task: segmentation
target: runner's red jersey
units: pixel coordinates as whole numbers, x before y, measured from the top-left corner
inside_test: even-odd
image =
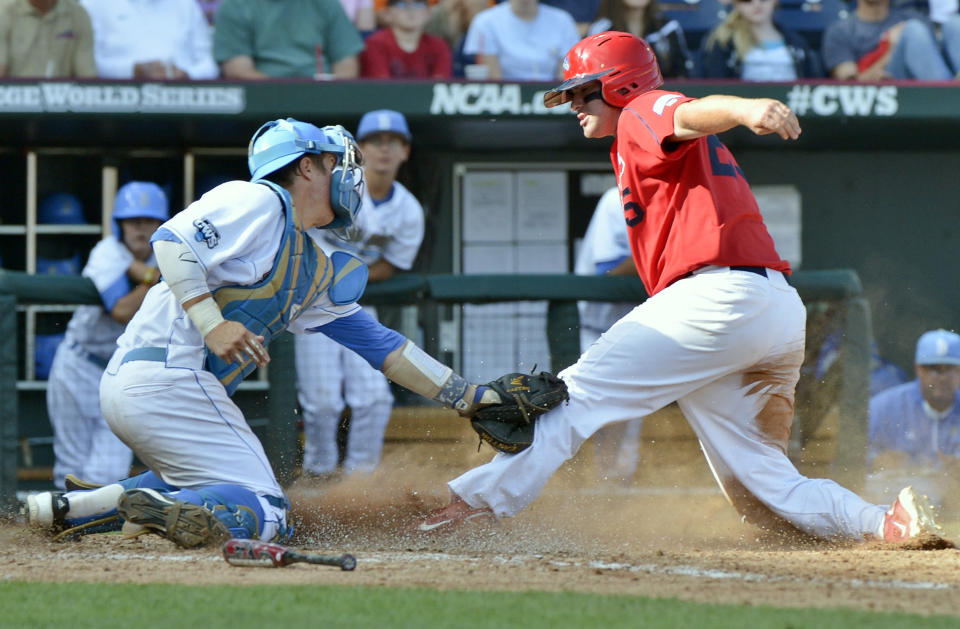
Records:
[[[789,273],[791,268],[777,253],[746,179],[731,153],[715,135],[677,143],[664,142],[674,132],[674,112],[677,106],[694,99],[675,92],[653,90],[630,100],[619,117],[616,139],[611,149],[611,160],[616,173],[635,263],[649,295],[653,295],[694,270],[707,265],[734,266],[761,266]]]

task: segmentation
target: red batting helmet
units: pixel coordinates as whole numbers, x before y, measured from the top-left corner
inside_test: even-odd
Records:
[[[564,82],[544,94],[544,106],[553,107],[571,100],[568,90],[596,80],[601,82],[603,100],[612,106],[622,108],[635,96],[661,86],[663,80],[653,49],[642,39],[625,32],[607,31],[583,39],[568,52],[563,61]]]

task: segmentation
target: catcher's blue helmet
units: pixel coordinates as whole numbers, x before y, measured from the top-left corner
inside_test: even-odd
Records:
[[[248,165],[252,181],[258,180],[292,162],[307,153],[315,154],[332,153],[338,158],[331,178],[330,201],[336,218],[323,229],[344,229],[350,227],[360,207],[360,188],[362,184],[361,155],[353,136],[340,125],[325,126],[321,129],[312,124],[288,118],[268,122],[261,126],[251,138],[248,148]]]
[[[118,240],[122,240],[122,232],[119,224],[119,220],[134,218],[150,218],[162,221],[169,219],[169,203],[166,195],[162,189],[155,183],[140,181],[130,181],[122,186],[118,190],[112,215],[113,233]]]
[[[86,220],[84,216],[82,203],[75,195],[66,193],[57,193],[46,196],[37,207],[37,218],[39,223],[50,224],[85,224]]]

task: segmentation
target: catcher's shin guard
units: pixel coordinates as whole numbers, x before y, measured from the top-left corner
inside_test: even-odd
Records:
[[[206,507],[182,501],[148,488],[126,490],[121,496],[118,503],[118,510],[121,517],[128,522],[142,526],[184,548],[193,548],[226,541],[232,537],[231,532],[211,510]]]
[[[80,518],[69,518],[70,504],[68,498],[61,492],[42,492],[27,497],[26,508],[26,513],[29,525],[41,527],[49,527],[50,531],[54,533],[53,541],[65,541],[74,539],[82,535],[119,530],[121,525],[116,509]]]

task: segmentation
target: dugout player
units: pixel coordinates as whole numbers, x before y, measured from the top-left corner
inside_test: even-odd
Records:
[[[726,497],[746,519],[768,529],[796,529],[823,538],[904,540],[934,525],[927,504],[906,487],[890,508],[869,503],[829,479],[810,479],[801,475],[786,456],[796,388],[804,352],[805,309],[797,293],[784,279],[790,268],[775,250],[743,172],[716,134],[741,125],[759,135],[776,134],[785,140],[798,138],[801,131],[796,115],[780,101],[716,95],[698,99],[658,89],[663,82],[652,50],[643,40],[627,33],[603,32],[575,44],[563,61],[565,81],[544,96],[548,108],[569,101],[586,138],[615,137],[610,153],[630,237],[633,258],[650,298],[620,320],[572,366],[560,374],[569,388],[570,400],[539,417],[532,446],[516,455],[503,454],[451,481],[452,502],[430,514],[419,526],[421,531],[441,531],[468,522],[513,515],[534,500],[552,474],[599,428],[651,413],[676,400],[698,437],[709,464]]]
[[[86,305],[78,307],[68,324],[64,341],[59,345],[51,367],[46,394],[49,418],[54,432],[54,484],[63,490],[66,474],[71,473],[91,482],[101,484],[117,481],[129,475],[133,454],[111,431],[100,410],[99,383],[108,361],[125,326],[140,306],[149,288],[157,282],[159,276],[149,237],[169,216],[169,205],[166,194],[155,182],[131,181],[122,186],[117,193],[112,216],[112,233],[100,241],[91,251],[82,275],[91,279],[100,294],[102,305]]]
[[[868,477],[868,489],[883,486],[891,479],[902,481],[907,479],[943,506],[957,507],[956,488],[960,480],[957,475],[960,470],[960,335],[943,329],[927,331],[918,340],[915,353],[915,380],[885,390],[871,398],[869,410],[869,456],[874,474]]]
[[[393,398],[386,378],[356,353],[323,335],[296,335],[295,343],[299,401],[302,409],[305,439],[303,469],[304,477],[328,478],[336,474],[339,456],[337,433],[344,406],[350,406],[351,415],[343,465],[345,474],[372,472],[380,462],[384,436],[393,404]],[[397,269],[408,270],[412,267],[424,236],[424,215],[420,203],[396,178],[400,167],[409,158],[411,134],[402,113],[390,110],[375,110],[361,117],[356,136],[364,159],[364,188],[360,211],[347,241],[326,230],[319,244],[328,256],[335,251],[347,251],[368,266],[370,283],[391,278]],[[366,305],[365,311],[376,318],[376,309]]]
[[[160,227],[151,239],[163,280],[150,290],[119,341],[101,382],[101,406],[110,428],[151,470],[134,478],[90,490],[40,493],[27,497],[28,521],[76,533],[117,527],[121,518],[127,534],[154,532],[184,547],[199,546],[231,537],[270,539],[286,537],[288,500],[276,479],[261,444],[230,397],[240,381],[256,367],[270,362],[265,343],[287,328],[294,333],[321,333],[351,348],[395,382],[464,413],[499,397],[487,388],[472,385],[394,331],[382,326],[356,304],[366,284],[366,265],[343,251],[327,257],[317,245],[321,229],[348,229],[360,206],[361,156],[352,136],[340,126],[319,127],[291,119],[266,122],[254,135],[247,150],[251,181],[231,181],[216,187]]]
[[[619,190],[614,186],[605,192],[599,200],[589,223],[574,265],[574,272],[579,275],[591,275],[636,276],[636,267],[632,261],[628,233],[624,222]],[[642,426],[642,417],[631,420],[611,424],[596,432],[593,439],[597,478],[602,481],[628,485],[635,473],[639,460],[639,442]],[[578,307],[580,330],[580,347],[582,353],[616,322],[635,307],[637,303],[580,301]]]

